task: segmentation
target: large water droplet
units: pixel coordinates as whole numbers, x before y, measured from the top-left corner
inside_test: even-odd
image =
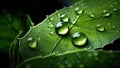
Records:
[[[67,14],[63,14],[60,16],[60,20],[63,22],[68,22],[69,20],[69,18],[65,15]]]
[[[81,46],[86,44],[85,43],[87,42],[87,36],[83,33],[79,32],[75,32],[77,33],[73,34],[72,39],[72,43],[77,46]]]
[[[92,18],[94,18],[96,16],[92,13],[91,13],[88,15]]]
[[[37,43],[36,40],[34,40],[31,36],[30,38],[28,38],[27,42],[28,48],[29,46],[32,50],[33,49],[37,47]]]
[[[104,10],[103,13],[103,17],[107,17],[111,15],[107,10]]]
[[[62,22],[59,22],[56,26],[55,30],[57,34],[62,35],[66,35],[68,33],[69,29],[67,25]]]
[[[83,10],[79,10],[81,9],[78,7],[76,9],[75,7],[75,12],[78,16],[79,15],[83,13]]]
[[[105,29],[102,25],[98,24],[97,26],[96,24],[96,30],[101,32],[105,31]]]

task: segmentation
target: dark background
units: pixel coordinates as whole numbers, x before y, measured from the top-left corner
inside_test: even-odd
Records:
[[[47,14],[48,15],[49,15],[53,13],[54,12],[56,11],[54,10],[58,10],[62,8],[63,8],[63,4],[59,1],[61,0],[57,1],[59,0],[0,0],[0,12],[7,11],[7,12],[16,13],[14,14],[21,12],[24,14],[26,14],[30,15],[31,18],[34,23],[36,24],[44,20]],[[7,68],[11,67],[8,65],[10,65],[9,60],[9,54],[7,53],[1,53],[0,51],[0,68]]]
[[[45,15],[49,15],[54,12],[55,12],[55,10],[61,9],[63,6],[62,2],[59,1],[61,0],[27,0],[29,1],[25,0],[0,0],[0,6],[1,10],[7,10],[11,12],[19,12],[17,11],[22,12],[26,14],[29,14],[35,24],[36,23],[40,22],[47,16]]]

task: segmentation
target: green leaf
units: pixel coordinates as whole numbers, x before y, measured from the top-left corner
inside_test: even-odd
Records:
[[[107,1],[106,0],[102,0],[98,2],[97,0],[81,0],[81,1],[72,6],[63,8],[63,9],[57,11],[51,15],[46,18],[43,22],[33,27],[29,30],[25,36],[19,39],[21,52],[23,58],[26,59],[31,57],[40,56],[40,55],[43,56],[54,53],[57,54],[58,54],[71,51],[92,50],[103,47],[107,44],[111,43],[115,40],[119,38],[120,38],[120,26],[119,28],[120,22],[119,20],[120,16],[120,4],[119,6],[120,0],[114,0],[116,1],[111,0]],[[83,39],[82,42],[80,41],[77,41],[81,43],[75,43],[75,36],[83,36],[82,39]],[[62,24],[62,29],[59,29],[58,27],[61,27],[61,24]],[[79,44],[79,46],[76,46],[76,44]],[[60,22],[64,22],[63,23],[58,23]],[[71,37],[74,35],[74,38]],[[57,28],[56,29],[56,24],[57,26]],[[60,31],[57,31],[58,30]],[[57,34],[58,33],[60,34]]]
[[[1,31],[0,36],[0,40],[1,38],[0,43],[0,52],[7,52],[7,54],[10,46],[10,45],[15,38],[21,30],[22,32],[23,30],[23,34],[25,34],[28,30],[31,24],[28,20],[28,17],[23,15],[18,12],[18,14],[13,14],[9,12],[4,11],[6,12],[1,12],[0,15],[0,24],[1,22],[0,29],[0,33]]]
[[[70,53],[68,52],[63,54],[59,54],[55,55],[55,54],[43,57],[39,56],[31,58],[26,60],[22,63],[17,66],[19,68],[95,68],[93,67],[98,68],[106,68],[111,67],[109,68],[119,67],[120,65],[119,66],[120,61],[118,60],[120,60],[119,56],[120,52],[116,51],[112,52],[114,51],[103,51],[105,52],[101,51],[81,51],[79,52],[74,52]]]

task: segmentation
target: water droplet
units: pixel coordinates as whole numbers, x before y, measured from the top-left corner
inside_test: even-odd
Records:
[[[54,26],[50,21],[48,27],[51,28],[55,27]]]
[[[56,26],[55,30],[57,34],[62,35],[66,35],[68,33],[69,29],[67,25],[62,22],[59,22]]]
[[[91,13],[88,15],[92,18],[94,18],[96,16],[92,13]]]
[[[73,34],[72,39],[72,43],[77,46],[80,46],[85,45],[86,41],[87,43],[87,38],[85,34],[80,32],[75,32],[77,33]]]
[[[69,22],[69,18],[64,14],[63,13],[60,17],[60,20],[63,22]]]
[[[97,26],[96,24],[96,30],[100,32],[106,31],[105,30],[105,29],[102,25],[98,24]]]
[[[52,16],[50,19],[51,20],[53,20]]]
[[[60,13],[56,14],[59,16],[60,16]]]
[[[29,47],[33,49],[37,47],[37,43],[36,40],[34,40],[31,36],[30,39],[29,37],[27,41],[28,47]]]
[[[111,15],[107,10],[104,10],[103,13],[103,17],[107,17]]]
[[[78,16],[79,15],[83,13],[83,10],[79,10],[81,9],[78,7],[76,9],[75,7],[75,12]]]
[[[55,34],[53,33],[55,32],[50,32],[51,35]]]

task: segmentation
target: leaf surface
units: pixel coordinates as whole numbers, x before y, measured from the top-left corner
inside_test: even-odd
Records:
[[[107,0],[102,0],[98,2],[97,0],[81,0],[81,1],[77,3],[72,6],[63,8],[63,9],[57,11],[46,18],[43,22],[31,28],[24,37],[20,38],[19,41],[22,57],[25,59],[32,57],[39,56],[45,56],[54,53],[54,54],[58,54],[66,52],[76,51],[89,50],[94,50],[94,49],[103,47],[107,44],[111,43],[115,40],[119,38],[120,38],[120,26],[119,28],[120,22],[119,20],[120,16],[120,4],[119,6],[120,1],[118,0],[114,0],[105,1]],[[75,46],[72,41],[72,37],[76,32],[80,32],[84,33],[87,39],[86,43],[82,46]],[[63,22],[66,24],[63,24],[64,26],[69,28],[67,33],[66,35],[62,35],[56,34],[59,32],[56,32],[56,26],[59,22],[64,21],[60,18],[64,16],[65,16],[68,18],[64,20],[68,22]],[[63,33],[66,33],[66,31],[64,32],[63,30]]]

